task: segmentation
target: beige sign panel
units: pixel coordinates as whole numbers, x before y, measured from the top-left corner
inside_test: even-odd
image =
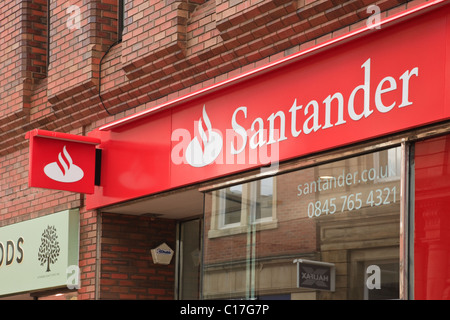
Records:
[[[0,228],[0,296],[60,287],[68,285],[68,280],[73,274],[74,267],[78,269],[79,239],[79,211],[78,209],[64,211],[7,226]]]

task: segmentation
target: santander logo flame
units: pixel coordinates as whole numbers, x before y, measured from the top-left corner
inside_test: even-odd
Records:
[[[73,161],[65,146],[64,146],[62,151],[58,155],[58,161],[47,164],[44,168],[44,172],[46,176],[55,181],[67,183],[76,182],[82,179],[84,175],[84,173],[82,169],[73,163]]]
[[[188,145],[186,149],[186,160],[191,166],[196,167],[203,167],[213,162],[219,155],[222,149],[223,144],[223,140],[221,136],[218,132],[213,131],[211,123],[204,106],[203,107],[202,118],[199,119],[198,126],[198,131],[201,141],[196,135],[194,138]],[[206,127],[206,132],[203,128],[203,121]]]

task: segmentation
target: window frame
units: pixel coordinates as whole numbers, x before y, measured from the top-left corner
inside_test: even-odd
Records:
[[[256,184],[263,179],[257,180],[242,184],[242,194],[241,209],[240,222],[228,224],[224,224],[224,206],[225,198],[223,194],[229,186],[226,188],[212,191],[212,206],[211,227],[207,234],[209,238],[221,237],[230,235],[234,235],[248,232],[248,227],[252,226],[256,228],[256,231],[277,228],[276,199],[277,188],[276,185],[276,179],[273,179],[272,188],[272,216],[254,220],[254,199],[257,191]],[[275,177],[266,177],[270,179]]]

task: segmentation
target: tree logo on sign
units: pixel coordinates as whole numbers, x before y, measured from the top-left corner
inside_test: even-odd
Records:
[[[50,271],[50,265],[56,263],[60,252],[60,249],[58,241],[58,237],[55,226],[48,226],[42,234],[41,239],[41,244],[39,248],[38,255],[38,259],[41,263],[41,266],[47,265],[46,273]]]

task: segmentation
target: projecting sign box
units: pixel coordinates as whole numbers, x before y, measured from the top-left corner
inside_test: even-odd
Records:
[[[316,261],[307,260],[301,259],[297,259],[292,262],[297,263],[297,287],[318,290],[335,291],[335,265],[331,263]]]
[[[36,129],[26,133],[26,138],[30,140],[29,171],[29,186],[90,194],[94,193],[95,177],[96,153],[96,145],[100,144],[100,139],[57,132]]]

